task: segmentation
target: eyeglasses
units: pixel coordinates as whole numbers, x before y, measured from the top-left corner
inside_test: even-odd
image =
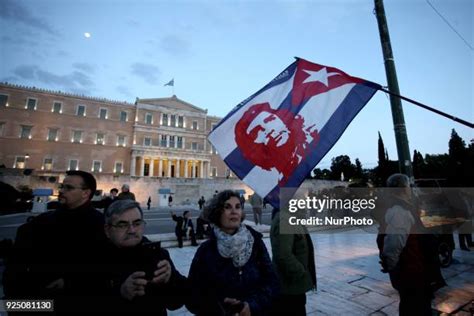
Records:
[[[145,225],[146,223],[144,220],[140,219],[138,220],[136,220],[130,223],[130,222],[121,221],[116,224],[113,224],[109,225],[120,230],[129,230],[132,226],[135,228],[139,228]]]
[[[68,184],[64,184],[62,183],[58,185],[58,189],[61,190],[69,191],[73,190],[78,189],[84,190],[86,188],[80,187],[76,187],[72,185]]]

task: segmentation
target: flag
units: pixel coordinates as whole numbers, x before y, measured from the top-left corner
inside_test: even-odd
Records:
[[[281,188],[289,188],[295,191],[317,164],[333,146],[353,119],[380,87],[380,85],[349,75],[336,68],[317,64],[299,58],[289,66],[262,89],[239,104],[212,130],[208,137],[224,161],[235,174],[261,196],[266,198],[275,207],[279,207],[279,194]]]
[[[168,82],[169,83],[164,84],[164,86],[174,86],[174,77],[173,79]]]

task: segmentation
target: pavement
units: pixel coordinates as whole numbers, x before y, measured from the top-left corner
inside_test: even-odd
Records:
[[[318,290],[307,293],[307,315],[398,315],[398,308],[399,300],[398,293],[391,286],[388,275],[381,272],[378,260],[378,250],[376,244],[376,235],[357,229],[338,231],[311,232],[311,236],[315,249],[315,259],[317,270]],[[450,266],[441,270],[448,285],[438,291],[432,306],[435,315],[457,315],[462,316],[473,315],[469,310],[474,299],[474,248],[469,252],[459,250],[458,243],[453,254],[454,260]],[[184,241],[184,248],[178,248],[176,238],[173,234],[146,235],[153,241],[162,240],[162,246],[167,248],[176,267],[184,276],[188,275],[192,260],[198,247],[190,247],[190,241]],[[255,226],[254,222],[244,221],[263,233],[265,244],[271,257],[271,250],[268,225]],[[184,307],[174,311],[168,311],[168,315],[180,316],[193,315]],[[3,290],[0,286],[0,297],[3,296]],[[0,273],[4,269],[0,263]],[[459,238],[455,237],[456,244]]]
[[[317,291],[307,293],[307,315],[398,315],[399,297],[397,291],[392,288],[387,274],[382,273],[380,269],[375,234],[369,234],[361,230],[355,229],[350,231],[312,232],[311,237],[315,247],[315,255],[318,287]],[[441,315],[457,315],[462,316],[473,315],[468,311],[474,298],[474,247],[470,252],[460,251],[457,244],[453,254],[454,260],[450,267],[441,269],[448,285],[438,291],[432,305],[434,314]],[[187,246],[189,242],[182,248],[177,248],[170,235],[150,235],[152,240],[162,240],[164,246],[168,248],[171,257],[176,267],[183,275],[188,276],[191,262],[198,247]],[[264,241],[271,256],[271,245],[268,237],[269,225],[263,225],[255,227],[265,235]],[[193,315],[184,307],[175,311],[168,311],[168,315]],[[254,223],[246,221],[249,225]]]

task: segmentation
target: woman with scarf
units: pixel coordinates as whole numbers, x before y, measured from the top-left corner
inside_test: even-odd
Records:
[[[237,192],[226,190],[217,194],[204,209],[206,218],[214,225],[210,240],[203,243],[197,251],[192,263],[189,274],[192,291],[191,297],[187,307],[190,311],[198,315],[237,315],[241,316],[268,315],[271,308],[273,299],[277,294],[278,288],[278,281],[266,248],[262,240],[262,235],[251,228],[242,224],[244,213],[241,207],[240,197]]]

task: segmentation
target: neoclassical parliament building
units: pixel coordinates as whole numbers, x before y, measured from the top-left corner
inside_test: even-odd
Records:
[[[187,178],[212,178],[233,176],[207,139],[207,135],[221,118],[208,115],[207,111],[184,101],[174,96],[167,98],[141,99],[137,98],[135,103],[120,102],[4,83],[0,83],[0,165],[6,168],[33,169],[36,175],[51,176],[62,174],[67,170],[86,170],[98,175],[126,175],[138,177]]]

